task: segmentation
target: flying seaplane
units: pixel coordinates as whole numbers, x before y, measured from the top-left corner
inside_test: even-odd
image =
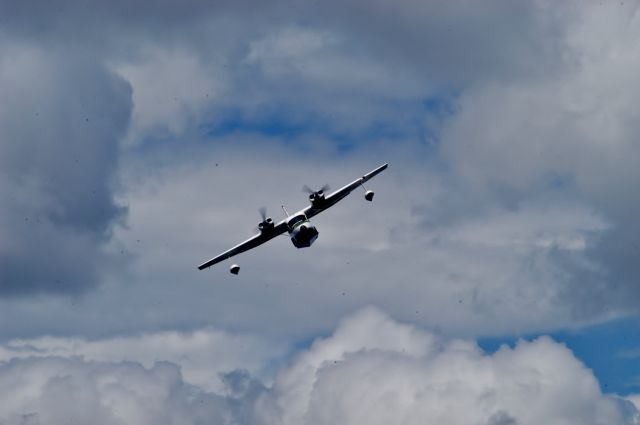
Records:
[[[363,184],[386,169],[388,165],[386,163],[328,195],[325,196],[326,186],[314,191],[305,186],[305,190],[309,193],[310,206],[290,215],[283,206],[286,218],[276,224],[271,217],[266,217],[266,209],[261,209],[262,220],[258,225],[259,233],[241,243],[198,266],[199,271],[205,269],[241,253],[256,247],[288,231],[292,244],[297,248],[310,247],[319,235],[318,229],[308,220],[314,216],[334,205],[359,187],[363,187],[365,200],[372,202],[374,196],[374,192],[365,188]],[[230,272],[235,275],[239,274],[240,266],[233,263],[230,267]]]

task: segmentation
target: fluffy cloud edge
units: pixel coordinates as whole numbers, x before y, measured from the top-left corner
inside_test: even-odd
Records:
[[[131,353],[127,361],[109,361],[109,346],[78,343],[76,352],[52,339],[40,339],[30,346],[28,341],[4,345],[0,367],[0,385],[4,402],[0,408],[0,419],[10,424],[25,423],[55,424],[63,418],[81,421],[91,417],[96,424],[134,423],[142,424],[195,423],[202,421],[229,421],[240,424],[294,424],[423,423],[429,421],[452,424],[537,424],[541,423],[586,424],[639,424],[640,416],[636,407],[637,397],[628,400],[602,393],[592,372],[565,346],[547,337],[518,342],[514,347],[504,346],[494,353],[484,353],[474,341],[447,338],[427,330],[396,321],[376,307],[367,307],[343,319],[331,336],[316,339],[310,347],[302,350],[281,367],[272,385],[266,385],[248,372],[239,369],[223,372],[224,389],[212,391],[190,383],[180,370],[185,357],[174,357],[174,362],[160,361],[162,346],[151,344],[150,349],[159,351],[155,361],[146,366],[145,353]],[[92,356],[77,356],[89,346],[108,354]],[[20,358],[9,354],[18,350],[40,354]],[[115,348],[123,349],[122,341],[111,341]]]

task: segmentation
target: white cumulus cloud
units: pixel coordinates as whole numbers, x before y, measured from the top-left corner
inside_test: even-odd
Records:
[[[73,355],[71,350],[47,344],[52,355],[7,358],[15,347],[3,350],[4,361],[0,364],[0,422],[8,424],[28,424],[57,425],[61,423],[130,424],[200,424],[204,423],[282,425],[359,424],[407,424],[444,423],[454,425],[536,425],[542,423],[556,425],[628,425],[640,423],[638,412],[632,402],[602,393],[594,376],[565,346],[546,337],[530,341],[520,341],[513,347],[504,346],[492,354],[485,353],[473,341],[446,338],[429,331],[395,321],[379,310],[371,306],[343,319],[333,334],[317,340],[282,367],[272,385],[265,385],[245,371],[235,370],[224,374],[225,388],[213,392],[193,384],[180,371],[184,358],[174,356],[173,362],[155,362],[146,366],[137,361],[94,360]],[[125,348],[120,341],[103,341],[101,345],[77,344],[86,351],[97,350],[91,357],[113,358],[112,349]],[[151,345],[159,356],[177,349]]]
[[[191,332],[168,331],[144,334],[139,336],[115,337],[106,339],[90,340],[79,338],[43,337],[32,339],[17,339],[0,346],[0,361],[9,361],[21,358],[38,358],[57,357],[81,359],[85,361],[108,362],[136,362],[145,367],[151,367],[157,362],[169,362],[180,365],[185,382],[207,390],[222,390],[224,386],[220,379],[221,374],[238,369],[246,370],[257,376],[265,377],[270,372],[265,369],[269,362],[284,356],[289,349],[286,345],[280,344],[255,336],[243,334],[235,334],[212,328],[206,328]]]

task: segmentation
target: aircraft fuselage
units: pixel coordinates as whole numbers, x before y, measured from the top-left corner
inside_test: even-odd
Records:
[[[297,213],[287,222],[290,237],[293,244],[296,248],[310,247],[317,238],[319,233],[315,226],[309,221],[303,213]]]
[[[317,238],[319,233],[315,226],[313,225],[307,220],[299,225],[294,229],[290,233],[291,240],[294,246],[298,248],[310,247]]]

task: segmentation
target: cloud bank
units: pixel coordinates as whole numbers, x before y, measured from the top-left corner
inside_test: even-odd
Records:
[[[62,349],[54,356],[42,354],[56,346],[55,341],[39,341],[33,352],[41,357],[10,358],[0,365],[0,387],[13,387],[0,406],[0,419],[9,424],[57,424],[63,421],[109,424],[132,423],[141,424],[209,423],[260,424],[352,424],[425,423],[501,425],[566,424],[618,425],[639,423],[640,416],[633,403],[601,393],[595,377],[566,347],[548,338],[520,342],[514,347],[505,346],[492,354],[483,353],[473,341],[448,339],[420,328],[397,322],[376,308],[368,308],[342,320],[332,335],[318,340],[280,368],[273,383],[265,385],[245,371],[237,370],[222,374],[226,387],[218,392],[206,391],[180,372],[180,358],[175,362],[160,361],[146,367],[134,359],[126,362],[99,361],[77,356],[65,356]],[[115,348],[121,343],[112,340]]]

